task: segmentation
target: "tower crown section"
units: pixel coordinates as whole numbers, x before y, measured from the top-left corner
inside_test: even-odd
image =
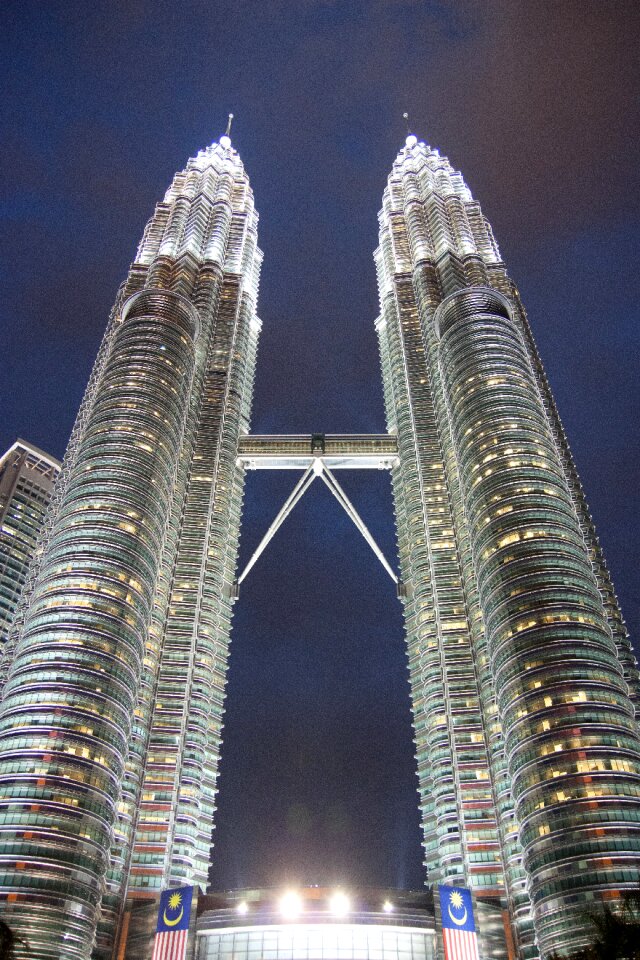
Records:
[[[184,170],[177,173],[147,226],[136,255],[135,265],[148,267],[158,256],[175,261],[187,257],[198,267],[206,263],[220,266],[225,272],[244,277],[243,290],[256,302],[262,253],[257,247],[257,229],[258,217],[248,177],[238,153],[232,148],[228,137],[223,136],[220,143],[213,143],[189,160]]]
[[[484,217],[461,173],[453,168],[447,157],[440,155],[437,150],[409,135],[405,145],[398,154],[384,192],[382,209],[379,214],[381,244],[375,254],[381,300],[392,290],[392,278],[398,274],[410,274],[416,265],[429,263],[440,270],[451,255],[462,261],[473,256],[488,267],[501,264],[501,257],[489,223]]]

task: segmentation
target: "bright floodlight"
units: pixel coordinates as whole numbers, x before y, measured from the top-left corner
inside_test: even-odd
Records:
[[[406,146],[410,148],[414,147],[417,143],[417,137],[414,135],[410,134],[406,139]]]
[[[238,903],[236,909],[238,914],[243,915],[247,914],[248,910],[248,905],[245,900]]]
[[[224,135],[220,137],[220,144],[223,148],[228,149],[231,145],[231,140],[229,136],[225,135]]]
[[[292,920],[299,916],[303,909],[303,902],[301,897],[296,891],[286,891],[280,899],[280,912],[285,919]]]
[[[329,903],[329,907],[332,914],[337,917],[344,917],[349,913],[351,905],[349,898],[343,891],[336,891],[331,897]]]
[[[386,900],[383,905],[383,908],[384,912],[388,913],[392,912],[394,908],[392,903],[388,900]]]

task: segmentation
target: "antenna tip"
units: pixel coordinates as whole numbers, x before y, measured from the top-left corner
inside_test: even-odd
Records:
[[[230,137],[232,121],[234,117],[234,113],[229,113],[227,127],[224,136],[220,140],[221,145],[226,148],[230,147],[231,142]]]
[[[411,148],[416,145],[417,141],[417,137],[412,134],[411,129],[409,122],[409,116],[408,112],[403,113],[403,117],[406,122],[407,126],[407,130],[406,147]]]

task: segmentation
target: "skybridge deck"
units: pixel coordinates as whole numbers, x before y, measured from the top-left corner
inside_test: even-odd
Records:
[[[303,434],[299,435],[246,435],[240,438],[238,462],[249,470],[263,469],[274,470],[290,469],[305,470],[316,460],[321,459],[329,469],[391,469],[398,461],[397,437],[389,434],[344,435],[340,434]]]

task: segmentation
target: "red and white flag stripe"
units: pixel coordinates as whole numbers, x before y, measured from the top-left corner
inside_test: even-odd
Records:
[[[473,931],[452,930],[444,927],[443,931],[445,950],[445,960],[479,960],[479,956],[477,938],[477,934]]]
[[[186,951],[188,930],[181,930],[172,932],[162,932],[156,934],[152,960],[184,960]]]

